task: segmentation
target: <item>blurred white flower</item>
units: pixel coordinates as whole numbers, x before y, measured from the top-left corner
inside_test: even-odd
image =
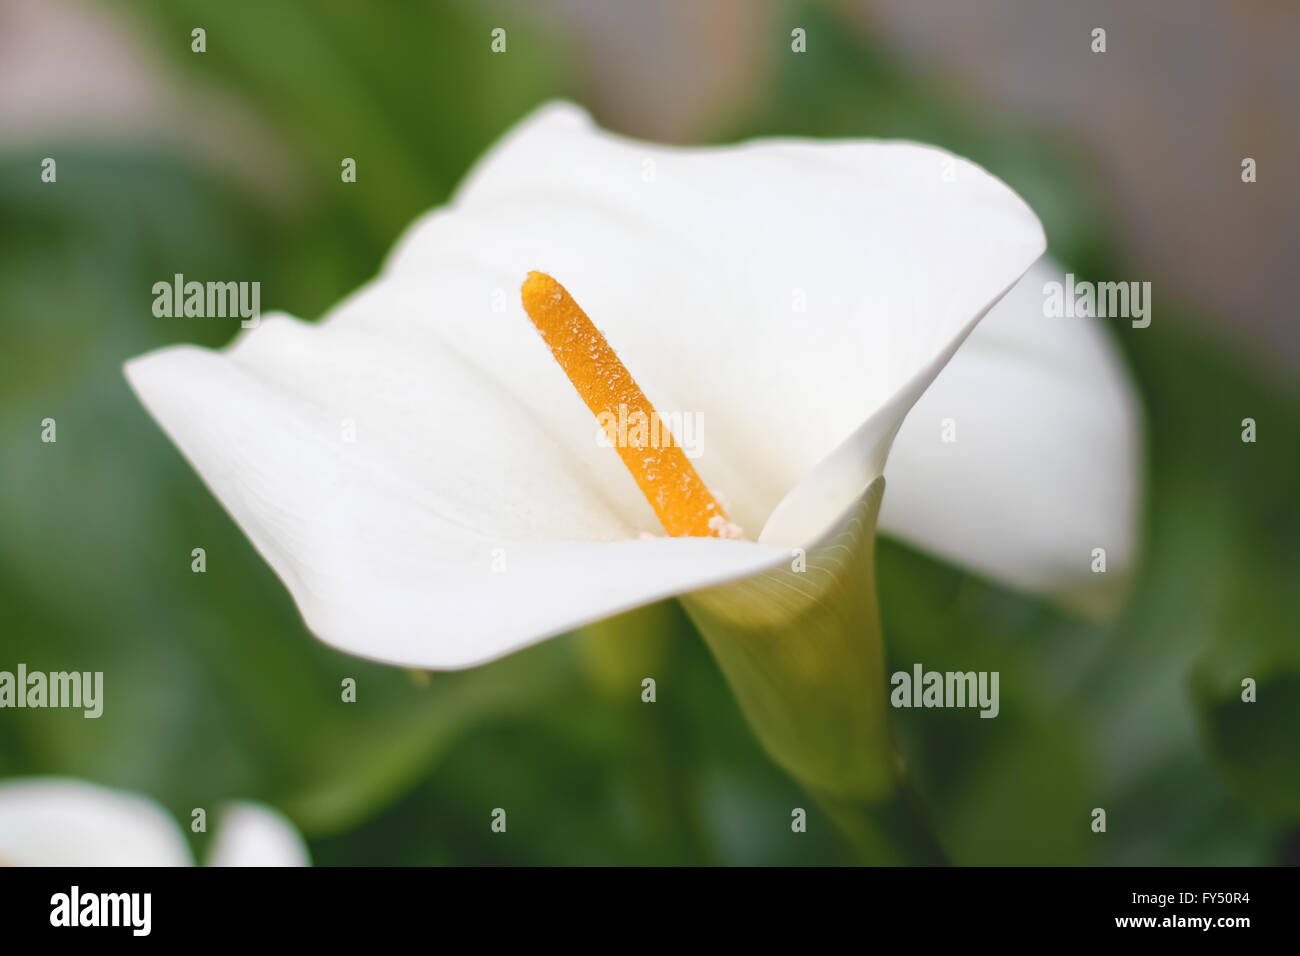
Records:
[[[0,781],[0,864],[29,866],[187,866],[195,863],[181,828],[165,809],[148,797],[72,778],[34,777]],[[308,850],[292,824],[279,813],[259,804],[238,801],[220,808],[207,865],[217,866],[310,866]]]

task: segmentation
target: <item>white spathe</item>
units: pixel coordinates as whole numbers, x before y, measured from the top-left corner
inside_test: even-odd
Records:
[[[1086,613],[1110,613],[1123,596],[1137,556],[1142,465],[1141,415],[1127,369],[1102,327],[1106,320],[1048,318],[1043,315],[1044,284],[1064,281],[1061,269],[1046,260],[1039,263],[993,308],[911,411],[895,439],[886,471],[889,483],[880,521],[881,530],[1017,588],[1054,597]],[[1094,573],[1092,551],[1106,549],[1107,572]],[[955,441],[943,441],[948,419]]]
[[[449,206],[426,215],[403,236],[380,276],[315,324],[271,315],[220,353],[186,345],[163,349],[127,363],[127,375],[141,399],[286,584],[312,632],[343,651],[398,664],[436,668],[468,667],[622,610],[758,573],[821,538],[880,473],[902,420],[981,317],[1041,255],[1045,242],[1039,221],[1020,198],[984,170],[940,150],[911,143],[764,141],[723,148],[680,149],[629,141],[600,131],[574,106],[553,103],[526,119],[478,164]],[[1007,399],[1028,406],[1020,426],[1036,430],[1031,468],[1098,452],[1087,479],[1104,485],[1081,505],[1067,484],[1021,499],[1032,480],[993,484],[998,461],[975,450],[923,485],[937,500],[911,498],[884,518],[887,529],[1013,583],[1037,586],[1046,548],[1050,568],[1072,567],[1065,545],[1044,528],[1023,538],[1018,508],[1079,525],[1067,512],[1101,501],[1120,512],[1098,519],[1127,529],[1135,494],[1129,462],[1110,462],[1113,429],[1133,433],[1131,402],[1122,379],[1104,378],[1099,388],[1121,390],[1099,407],[1090,388],[1055,387],[1049,409],[1070,415],[1065,432],[1031,414],[1038,403],[1022,389],[1052,373],[1013,370]],[[662,415],[686,412],[704,424],[698,470],[751,540],[640,538],[663,532],[616,453],[596,442],[596,423],[522,310],[518,286],[531,269],[555,275],[600,328]],[[997,414],[993,378],[953,414]],[[945,467],[920,434],[900,447],[922,467]],[[1099,347],[1080,351],[1072,377],[1089,384]],[[1060,335],[1099,342],[1090,325],[1058,326]],[[967,484],[974,511],[952,509],[948,495]],[[1042,361],[1032,341],[1018,350],[1026,364]]]
[[[177,822],[155,801],[137,794],[72,778],[54,777],[28,777],[0,782],[0,864],[27,866],[189,866],[195,863],[188,844]],[[308,851],[291,823],[274,810],[258,804],[239,802],[223,806],[208,864],[227,866],[309,866]]]

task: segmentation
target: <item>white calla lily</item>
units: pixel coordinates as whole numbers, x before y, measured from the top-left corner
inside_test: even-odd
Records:
[[[179,825],[163,807],[145,796],[72,778],[32,777],[0,781],[0,864],[28,866],[190,866],[195,861]],[[304,866],[310,863],[306,847],[294,828],[280,813],[259,804],[239,802],[222,807],[209,864],[227,866]]]
[[[598,131],[576,107],[553,104],[524,121],[481,161],[450,205],[421,219],[398,245],[381,276],[315,325],[271,315],[220,354],[189,346],[165,348],[127,364],[132,387],[291,590],[309,627],[326,642],[354,654],[404,665],[446,669],[477,664],[546,637],[654,600],[745,577],[786,562],[792,548],[810,546],[850,509],[875,477],[906,414],[978,321],[1045,248],[1041,226],[1021,199],[982,169],[942,151],[909,143],[762,141],[728,148],[680,149],[632,142]],[[595,442],[593,420],[518,305],[518,285],[531,268],[557,275],[598,324],[659,410],[693,413],[707,426],[696,467],[751,540],[663,539],[653,514],[615,454]],[[898,529],[943,552],[946,540],[922,502],[900,510]]]
[[[883,660],[871,564],[886,459],[898,436],[890,478],[908,486],[883,513],[886,529],[1013,585],[1068,595],[1085,579],[1091,546],[1111,547],[1111,581],[1132,555],[1137,419],[1124,378],[1098,330],[1088,324],[1046,326],[1036,271],[959,353],[962,343],[1046,248],[1038,218],[1008,187],[973,164],[938,149],[905,142],[767,140],[723,148],[668,148],[601,133],[579,109],[559,103],[537,111],[486,155],[447,206],[421,218],[399,243],[379,277],[314,325],[275,315],[219,353],[188,346],[167,348],[127,363],[134,390],[291,591],[311,631],[349,653],[411,667],[454,668],[478,664],[542,639],[666,597],[681,596],[767,750],[811,790],[870,856],[889,846],[906,789],[885,729]],[[748,540],[663,536],[654,512],[617,454],[599,443],[591,413],[526,315],[517,290],[533,269],[557,277],[596,324],[660,414],[687,413],[706,426],[694,466]],[[938,421],[903,425],[916,402],[963,428],[959,442],[942,443]],[[936,857],[917,826],[921,857]]]

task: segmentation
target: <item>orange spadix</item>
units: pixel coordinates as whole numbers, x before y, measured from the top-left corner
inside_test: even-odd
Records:
[[[612,422],[634,420],[661,422],[652,405],[601,333],[560,283],[546,273],[530,272],[521,290],[523,307],[584,402],[602,426],[669,536],[739,537],[739,530],[729,519],[666,426],[658,427],[659,442],[651,443],[626,437],[610,426]]]

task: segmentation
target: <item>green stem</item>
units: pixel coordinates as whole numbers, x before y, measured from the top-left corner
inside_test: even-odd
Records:
[[[861,862],[871,865],[946,865],[950,862],[933,829],[924,803],[909,778],[902,777],[893,793],[882,802],[839,797],[830,794],[811,792],[817,804],[840,830],[856,852]]]
[[[865,863],[946,863],[919,796],[904,772],[890,733],[883,646],[874,582],[874,533],[885,482],[879,477],[863,493],[856,507],[806,552],[792,551],[792,563],[746,579],[690,593],[682,603],[721,667],[755,735],[775,761],[800,782],[848,838]]]

